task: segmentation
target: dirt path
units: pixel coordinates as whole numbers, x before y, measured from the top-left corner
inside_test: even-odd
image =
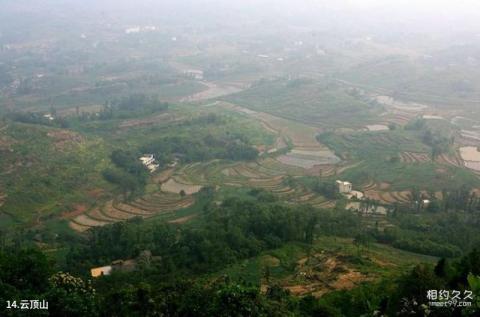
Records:
[[[446,102],[442,97],[426,93],[420,93],[410,94],[402,91],[401,95],[403,98],[414,99],[422,98],[425,102],[429,103],[447,105],[452,106],[459,103],[462,104],[477,105],[480,101],[480,100],[451,98]],[[385,94],[389,95],[395,93],[391,89],[375,86],[360,84],[349,81],[342,79],[334,79],[339,83],[349,86],[363,89],[368,90],[375,93],[381,94]]]
[[[168,222],[168,223],[175,224],[183,224],[189,221],[197,216],[196,214],[192,215],[191,215],[179,218],[169,221]]]
[[[207,89],[202,91],[183,98],[179,101],[184,102],[193,102],[211,99],[239,92],[246,88],[247,85],[243,85],[232,83],[218,83],[205,80],[202,80],[198,82],[207,87]],[[180,73],[191,70],[200,71],[188,65],[178,62],[174,61],[170,61],[170,65]]]
[[[254,111],[244,107],[225,102],[222,102],[217,105],[223,108],[234,111],[239,113],[246,114],[259,121],[266,130],[270,132],[276,132],[280,136],[286,138],[292,142],[294,147],[312,150],[323,150],[326,148],[317,141],[315,137],[318,131],[317,128],[275,116],[268,113]]]
[[[185,97],[180,100],[182,102],[192,102],[199,101],[216,98],[239,92],[243,90],[241,87],[229,84],[219,84],[212,82],[204,81],[199,82],[207,87],[207,89],[198,93]]]

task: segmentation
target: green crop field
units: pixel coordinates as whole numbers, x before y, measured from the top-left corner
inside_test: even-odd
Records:
[[[341,156],[350,160],[360,162],[360,164],[340,174],[343,178],[348,179],[358,185],[364,184],[371,180],[379,183],[383,182],[391,184],[392,189],[399,190],[408,190],[415,186],[425,190],[436,191],[455,188],[464,185],[475,187],[480,185],[479,180],[476,176],[462,168],[454,166],[444,165],[437,162],[432,162],[430,148],[421,142],[418,133],[412,131],[397,130],[384,132],[365,132],[352,135],[345,135],[325,134],[320,137],[320,141],[328,146]],[[406,151],[412,157],[409,162],[401,159]]]
[[[377,122],[376,113],[381,111],[380,107],[371,104],[366,100],[362,100],[360,96],[355,96],[345,88],[333,82],[325,81],[318,81],[299,78],[301,79],[284,80],[260,81],[249,89],[237,94],[227,97],[228,101],[254,110],[267,112],[282,117],[310,124],[323,128],[348,127],[361,127],[367,124]]]

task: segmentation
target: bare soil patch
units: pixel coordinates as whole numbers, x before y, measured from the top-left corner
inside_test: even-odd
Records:
[[[312,287],[307,285],[295,285],[291,286],[285,286],[284,289],[288,290],[290,293],[296,296],[299,296],[307,294],[311,292],[312,291]]]
[[[461,157],[464,161],[465,166],[470,169],[478,171],[480,171],[480,152],[477,147],[471,146],[467,146],[465,147],[461,147],[460,149],[460,153]]]
[[[81,225],[77,223],[73,222],[69,222],[69,227],[74,230],[81,233],[82,232],[84,232],[91,228],[90,226]]]
[[[298,260],[294,275],[287,278],[282,283],[284,288],[297,295],[302,295],[311,294],[314,296],[320,296],[332,290],[347,290],[353,288],[359,283],[371,279],[371,278],[349,267],[349,263],[345,262],[344,257],[338,255],[326,254],[322,252],[313,255],[309,257],[305,257]]]
[[[369,191],[365,191],[364,193],[367,198],[379,201],[383,201],[383,198],[381,197],[379,192],[374,190],[367,190]]]
[[[202,189],[202,186],[198,185],[190,184],[185,184],[177,182],[174,178],[171,178],[161,186],[161,190],[167,192],[180,194],[180,192],[184,191],[187,195],[191,195],[198,192]]]
[[[75,217],[73,222],[74,222],[80,225],[85,226],[94,227],[99,226],[103,226],[109,223],[109,222],[100,221],[93,219],[88,216],[84,214],[82,214],[76,217]]]
[[[350,270],[349,272],[339,275],[339,276],[335,282],[331,285],[334,289],[339,290],[348,290],[353,288],[358,284],[361,282],[369,280],[369,278],[357,271]]]

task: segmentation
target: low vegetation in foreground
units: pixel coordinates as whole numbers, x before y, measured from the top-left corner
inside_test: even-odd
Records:
[[[378,314],[405,314],[413,312],[421,316],[429,311],[435,316],[449,316],[460,313],[460,309],[435,309],[428,306],[427,291],[431,289],[472,290],[478,295],[480,256],[478,251],[466,252],[460,258],[453,260],[426,257],[396,250],[389,246],[375,243],[373,232],[361,230],[364,219],[345,211],[316,210],[309,207],[294,208],[275,202],[260,202],[254,195],[247,199],[232,198],[217,206],[206,205],[200,215],[189,224],[182,225],[136,219],[91,230],[85,237],[70,241],[62,264],[51,265],[53,257],[26,246],[18,247],[8,244],[2,248],[0,259],[2,291],[0,298],[6,300],[27,295],[51,300],[50,313],[73,316],[154,316],[160,314],[171,316],[229,316],[233,315],[268,316],[356,316]],[[128,260],[130,266],[119,269],[111,275],[91,280],[88,274],[90,268],[107,264],[119,259]],[[474,316],[477,302],[471,308],[462,310],[463,316]],[[298,297],[299,292],[306,289],[306,293]]]

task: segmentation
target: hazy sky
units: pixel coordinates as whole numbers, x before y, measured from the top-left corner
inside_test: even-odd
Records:
[[[467,31],[480,33],[480,0],[134,0],[0,0],[0,27],[0,31],[7,31],[14,28],[15,24],[23,25],[27,22],[38,20],[44,23],[53,22],[55,17],[62,17],[67,20],[99,21],[100,12],[104,12],[113,20],[122,24],[161,23],[161,21],[177,22],[181,25],[193,23],[199,24],[206,23],[225,23],[242,25],[246,20],[271,21],[280,26],[290,24],[322,29],[333,29],[346,28],[368,33],[375,32],[403,31],[408,32],[456,32]]]
[[[480,2],[477,0],[414,0],[347,0],[348,3],[353,6],[360,7],[391,6],[408,8],[413,9],[425,9],[440,8],[447,9],[470,8],[480,8]]]

